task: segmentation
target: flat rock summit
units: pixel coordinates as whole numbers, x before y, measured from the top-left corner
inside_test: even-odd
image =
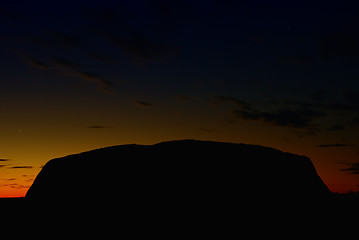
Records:
[[[208,141],[190,140],[180,140],[157,143],[153,145],[122,145],[98,149],[51,160],[44,166],[27,192],[25,199],[37,201],[93,201],[93,202],[106,200],[119,201],[128,206],[150,206],[154,208],[178,207],[191,205],[206,206],[212,206],[216,204],[227,205],[242,200],[284,201],[293,200],[309,200],[325,198],[331,193],[318,175],[310,159],[306,157],[284,152],[271,148],[253,145]]]

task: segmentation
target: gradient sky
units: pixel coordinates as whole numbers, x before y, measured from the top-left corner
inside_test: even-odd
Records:
[[[320,176],[333,192],[359,191],[359,72],[359,6],[343,1],[264,1],[259,0],[235,1],[146,0],[113,1],[11,1],[0,2],[0,83],[0,196],[23,196],[43,165],[50,159],[97,148],[128,143],[149,144],[169,140],[189,138],[263,145],[310,157]]]

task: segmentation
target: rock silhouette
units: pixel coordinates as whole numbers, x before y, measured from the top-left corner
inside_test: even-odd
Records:
[[[331,193],[318,175],[309,158],[284,152],[271,148],[253,145],[193,140],[180,140],[159,143],[154,145],[123,145],[104,148],[51,160],[43,167],[25,196],[26,200],[47,201],[90,201],[94,202],[105,199],[121,203],[127,206],[137,206],[136,209],[160,209],[170,208],[183,209],[189,206],[203,208],[220,205],[225,207],[240,201],[264,200],[269,201],[313,200],[325,198]]]

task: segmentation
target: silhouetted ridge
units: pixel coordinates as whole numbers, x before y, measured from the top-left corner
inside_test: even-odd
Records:
[[[27,193],[26,199],[54,201],[59,201],[114,199],[132,206],[136,205],[145,208],[150,205],[154,208],[193,206],[197,205],[202,207],[217,204],[231,204],[240,200],[261,199],[267,200],[320,199],[328,196],[330,192],[317,174],[313,165],[307,157],[287,153],[271,148],[253,145],[191,140],[181,140],[158,143],[154,145],[123,145],[104,148],[51,160],[44,166]]]

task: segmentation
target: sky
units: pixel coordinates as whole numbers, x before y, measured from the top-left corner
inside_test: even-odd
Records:
[[[326,185],[334,192],[359,191],[359,83],[358,79],[359,49],[359,4],[342,1],[268,1],[260,0],[232,1],[151,0],[111,1],[20,1],[13,0],[0,3],[0,181],[0,197],[23,197],[44,164],[50,159],[108,146],[133,143],[149,144],[178,139],[197,139],[262,145],[309,157]]]

